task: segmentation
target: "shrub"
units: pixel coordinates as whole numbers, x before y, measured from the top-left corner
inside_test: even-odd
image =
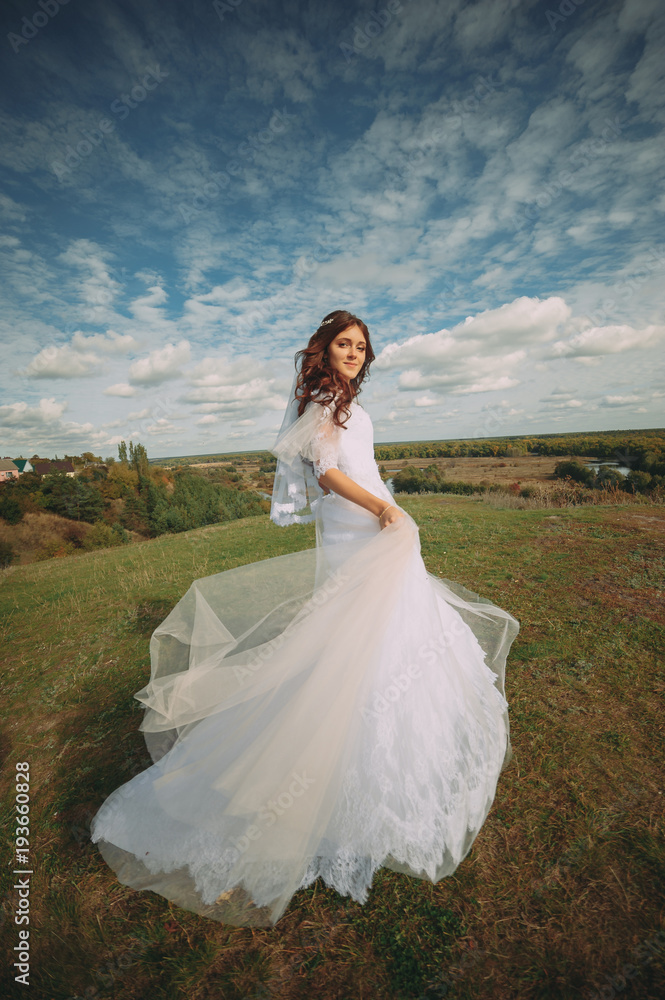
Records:
[[[445,477],[433,463],[424,470],[411,466],[405,467],[393,476],[393,488],[395,492],[410,493],[408,494],[435,492],[449,492]]]
[[[101,521],[97,521],[91,527],[82,543],[84,549],[89,551],[95,549],[106,548],[121,544],[117,533],[108,525]]]
[[[35,553],[35,561],[44,561],[51,558],[58,557],[64,557],[73,553],[74,549],[72,543],[56,536],[46,539]]]
[[[592,485],[595,479],[595,475],[593,470],[583,465],[577,460],[565,460],[555,464],[554,475],[558,478],[562,479],[569,478],[585,485]]]
[[[11,565],[16,556],[13,546],[8,542],[0,540],[0,568],[4,569]]]
[[[23,519],[23,512],[20,505],[16,499],[8,494],[5,487],[0,494],[0,516],[11,525],[17,524]]]
[[[627,476],[623,485],[625,490],[637,493],[642,493],[648,491],[651,487],[653,478],[651,474],[645,471],[637,470],[632,470]]]
[[[84,522],[66,521],[62,526],[62,531],[63,537],[66,541],[71,542],[74,548],[79,549],[83,547],[86,536],[90,529]]]
[[[601,465],[598,470],[595,477],[594,485],[599,488],[606,489],[610,487],[622,487],[625,477],[613,467],[605,465]]]
[[[116,540],[111,544],[126,544],[130,542],[130,535],[119,522],[115,522],[111,527],[112,532]]]

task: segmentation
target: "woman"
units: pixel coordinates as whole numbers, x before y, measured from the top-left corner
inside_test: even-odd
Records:
[[[296,891],[317,879],[363,903],[379,866],[435,882],[453,872],[468,852],[491,807],[499,774],[511,756],[504,682],[505,660],[520,625],[510,614],[460,586],[427,573],[421,556],[417,524],[393,502],[374,461],[372,423],[357,398],[374,356],[366,325],[351,313],[337,309],[325,318],[299,359],[287,409],[273,452],[278,458],[270,518],[278,525],[316,521],[316,547],[246,565],[196,581],[151,639],[151,682],[135,696],[146,706],[142,729],[155,764],[112,793],[92,821],[92,838],[124,884],[154,890],[184,907],[235,925],[274,925]]]

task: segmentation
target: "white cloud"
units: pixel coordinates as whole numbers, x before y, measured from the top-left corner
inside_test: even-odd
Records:
[[[136,384],[156,384],[182,376],[182,366],[189,362],[191,354],[189,341],[183,340],[176,345],[168,344],[163,348],[152,351],[148,357],[135,362],[130,366],[129,373],[130,382]]]
[[[273,390],[274,379],[254,378],[242,383],[217,385],[215,376],[212,385],[198,384],[196,388],[190,389],[182,399],[186,402],[194,404],[200,409],[207,412],[248,410],[254,413],[259,406],[262,411],[266,409],[284,409],[287,401],[280,395],[275,394]],[[197,382],[202,382],[200,377]]]
[[[150,425],[146,428],[147,432],[153,435],[159,435],[168,433],[179,430],[165,418],[159,418],[154,424]]]
[[[30,378],[58,378],[67,379],[84,377],[97,374],[100,364],[100,360],[94,353],[80,353],[74,350],[68,345],[61,347],[50,346],[43,349],[38,354],[21,373]]]
[[[32,407],[24,402],[20,402],[0,406],[0,425],[7,427],[33,427],[42,425],[47,426],[60,418],[67,408],[67,402],[56,402],[55,398],[42,398],[37,407]]]
[[[134,387],[126,383],[117,383],[110,386],[103,390],[104,395],[124,397],[134,397],[137,393],[137,389]]]
[[[86,335],[79,331],[74,334],[71,340],[71,346],[74,350],[84,352],[88,350],[96,350],[105,354],[124,354],[135,351],[139,345],[133,336],[129,334],[120,334],[108,329],[107,334],[94,334]]]
[[[552,297],[543,301],[536,298],[520,297],[511,303],[471,316],[451,329],[444,329],[436,333],[413,336],[402,342],[392,342],[378,354],[375,364],[379,369],[400,371],[398,387],[405,390],[434,389],[454,394],[487,392],[514,387],[521,381],[513,373],[527,358],[527,350],[522,345],[537,347],[550,341],[569,318],[571,310],[561,297]]]
[[[136,319],[143,324],[151,326],[164,320],[164,314],[161,308],[168,300],[168,296],[163,287],[157,285],[149,287],[145,295],[139,297],[132,302],[130,306],[130,310]]]
[[[216,387],[233,386],[240,387],[258,376],[262,377],[266,388],[275,380],[269,377],[268,367],[248,354],[237,359],[213,357],[207,357],[192,368],[188,374],[188,383],[198,387]]]
[[[136,349],[139,343],[129,334],[120,334],[108,329],[107,334],[95,333],[86,336],[82,331],[76,330],[69,343],[59,347],[54,345],[43,348],[21,373],[30,378],[61,378],[65,379],[85,377],[99,374],[102,362],[96,351],[105,355],[124,354]]]
[[[627,325],[613,325],[602,327],[593,327],[576,334],[568,339],[555,342],[552,346],[551,357],[586,357],[621,353],[632,350],[654,348],[665,338],[665,325],[651,325],[639,330]]]
[[[606,395],[599,405],[607,407],[619,407],[631,405],[642,402],[642,397],[635,395],[626,396],[616,395]]]

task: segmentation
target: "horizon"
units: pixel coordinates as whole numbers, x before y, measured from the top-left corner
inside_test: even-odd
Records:
[[[374,442],[374,448],[408,444],[430,444],[485,440],[490,441],[513,440],[522,440],[526,438],[535,438],[562,437],[575,435],[580,436],[645,433],[665,433],[665,427],[654,427],[652,428],[620,428],[601,430],[579,430],[548,432],[540,432],[532,431],[522,434],[486,436],[481,438],[464,437],[442,438],[423,438]],[[225,452],[208,451],[199,453],[187,452],[152,457],[148,456],[148,461],[152,464],[179,458],[196,458],[234,456],[238,455],[271,453],[270,448],[260,448]],[[55,456],[51,460],[36,452],[29,456],[18,455],[9,460],[23,460],[30,461],[37,456],[42,461],[65,461],[64,455],[60,460]],[[103,463],[110,457],[118,461],[114,456],[98,456]],[[81,457],[82,452],[69,454],[68,458]]]

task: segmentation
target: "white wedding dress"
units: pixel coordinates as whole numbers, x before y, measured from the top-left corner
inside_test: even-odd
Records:
[[[388,504],[394,499],[380,477],[374,457],[372,422],[356,399],[345,429],[332,424],[330,410],[314,400],[273,450],[287,463],[295,453],[310,471],[308,488],[316,491],[310,516],[316,520],[316,547],[252,563],[196,581],[151,638],[151,679],[136,696],[146,707],[142,727],[154,764],[109,795],[92,821],[91,837],[123,884],[154,891],[190,910],[233,925],[274,925],[295,892],[321,877],[327,885],[363,903],[379,866],[434,882],[453,872],[467,854],[492,805],[500,772],[511,756],[504,678],[506,657],[520,624],[507,612],[459,585],[428,573],[422,560],[417,525],[408,514],[380,530],[378,517],[334,493],[324,495],[314,478],[334,466]],[[298,519],[303,498],[275,494],[272,515],[280,525]]]

